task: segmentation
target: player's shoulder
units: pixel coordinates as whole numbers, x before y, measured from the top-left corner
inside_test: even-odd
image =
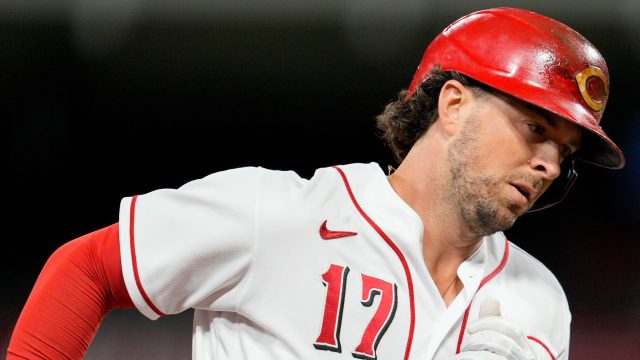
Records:
[[[520,274],[527,274],[537,277],[535,278],[545,279],[551,285],[559,289],[562,288],[555,274],[541,261],[519,246],[513,242],[509,241],[509,248],[510,258],[508,262],[509,271]]]
[[[306,181],[293,170],[283,170],[267,168],[260,166],[244,166],[213,172],[202,179],[209,182],[226,181],[224,182],[237,181],[241,182],[246,181],[263,181],[264,179],[271,180],[277,179],[280,181],[301,182]]]
[[[340,182],[344,181],[356,183],[361,183],[363,182],[368,183],[376,179],[386,179],[386,175],[378,163],[374,162],[367,163],[354,163],[335,165],[317,169],[313,177],[315,179],[322,179],[325,177],[330,177],[334,179],[340,179]]]
[[[497,242],[495,238],[491,245],[496,253],[503,251],[505,245],[508,246],[508,250],[503,252],[503,268],[495,278],[486,285],[492,285],[510,293],[524,302],[528,300],[532,300],[539,305],[544,304],[555,307],[558,306],[564,311],[568,311],[568,305],[566,296],[563,287],[554,273],[541,261],[516,244],[506,239],[502,233],[498,238],[503,240]],[[499,246],[500,242],[504,245]]]
[[[233,168],[212,173],[202,179],[207,183],[215,183],[219,182],[234,183],[238,185],[249,182],[253,183],[257,182],[261,188],[278,189],[287,189],[302,188],[308,185],[313,185],[318,183],[327,184],[333,182],[337,183],[340,178],[340,173],[345,174],[356,181],[359,179],[365,179],[369,178],[373,175],[382,174],[380,166],[374,162],[369,163],[354,163],[326,166],[315,169],[311,177],[304,177],[298,172],[294,170],[286,170],[256,166],[248,166]]]
[[[252,171],[261,171],[265,182],[272,182],[284,185],[289,182],[302,186],[306,184],[334,182],[341,179],[341,174],[355,181],[362,179],[368,179],[373,176],[382,174],[380,166],[374,162],[368,163],[355,163],[331,165],[317,168],[311,177],[305,178],[295,171],[289,170],[286,171],[259,167]]]

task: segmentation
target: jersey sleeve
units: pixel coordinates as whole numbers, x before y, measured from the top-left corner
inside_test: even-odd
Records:
[[[257,223],[255,214],[258,203],[261,168],[241,168],[217,173],[188,183],[178,189],[161,189],[142,195],[123,198],[120,207],[120,233],[121,261],[126,287],[135,305],[145,316],[154,319],[166,314],[177,313],[190,308],[234,311],[241,296],[243,282],[250,267]]]

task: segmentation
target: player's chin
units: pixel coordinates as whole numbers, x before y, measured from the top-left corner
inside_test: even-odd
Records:
[[[483,206],[476,207],[475,214],[476,223],[478,226],[478,234],[485,235],[489,235],[499,231],[503,231],[512,227],[518,217],[519,211],[515,212],[511,210],[512,206],[508,206],[495,202],[492,204],[484,203]]]
[[[528,204],[524,205],[522,203],[510,201],[507,201],[506,207],[507,211],[517,218],[523,215],[529,210],[532,205],[531,203],[526,203]]]
[[[503,231],[508,229],[512,227],[515,223],[517,219],[525,213],[529,209],[526,207],[524,207],[520,204],[512,202],[508,202],[499,206],[498,206],[493,219],[493,224],[494,230],[499,231]]]
[[[497,220],[496,221],[496,229],[500,231],[508,230],[509,229],[514,225],[516,221],[519,217],[510,212],[508,212],[503,215],[499,216]]]
[[[529,206],[522,206],[521,204],[514,202],[508,202],[505,206],[500,217],[502,218],[502,222],[505,227],[503,230],[510,228],[514,225],[517,219],[523,215],[529,210]]]

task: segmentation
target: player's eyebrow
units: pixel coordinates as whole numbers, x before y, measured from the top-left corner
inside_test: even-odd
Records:
[[[486,92],[502,98],[509,102],[515,102],[521,104],[525,109],[533,114],[537,115],[543,119],[550,128],[557,129],[559,119],[565,121],[569,121],[559,116],[549,112],[530,103],[505,93],[499,90],[490,87],[486,87],[481,84],[478,86]],[[582,140],[573,138],[566,144],[573,148],[572,151],[574,153],[582,147]],[[556,115],[558,119],[554,118]]]
[[[553,118],[553,117],[543,111],[541,111],[541,116],[549,126],[555,129],[558,127],[557,122],[558,124],[558,120]],[[573,147],[575,152],[581,148],[582,143],[580,140],[573,138],[567,144]]]
[[[536,114],[537,114],[546,122],[548,126],[552,128],[557,129],[558,125],[558,121],[569,121],[564,119],[558,120],[553,115],[542,109],[537,108],[537,107],[525,102],[525,106],[530,110]],[[573,138],[567,144],[574,148],[574,152],[580,149],[582,145],[581,140]]]

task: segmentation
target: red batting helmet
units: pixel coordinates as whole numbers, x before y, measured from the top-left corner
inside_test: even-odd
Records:
[[[553,19],[527,10],[512,8],[493,8],[472,13],[459,19],[444,29],[431,43],[426,50],[409,87],[407,97],[412,96],[416,90],[426,79],[435,65],[440,65],[443,71],[456,71],[489,86],[555,114],[576,124],[587,130],[583,134],[583,145],[577,156],[582,160],[608,168],[618,169],[624,166],[625,160],[621,151],[599,125],[607,101],[609,90],[608,68],[602,55],[588,40],[571,28]],[[563,197],[567,190],[564,184],[559,194]]]

